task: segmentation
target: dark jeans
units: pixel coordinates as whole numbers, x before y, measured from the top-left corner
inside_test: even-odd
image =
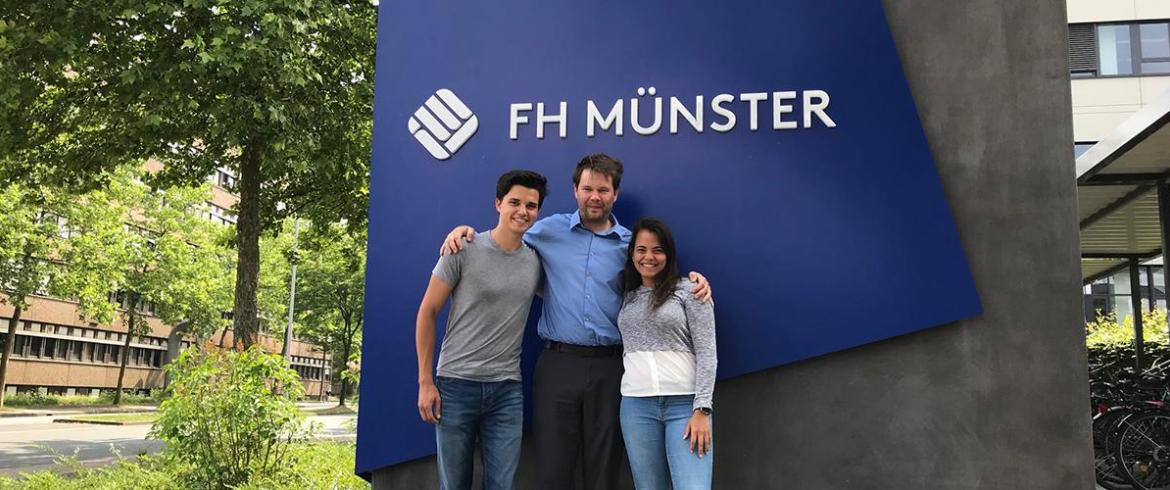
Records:
[[[436,427],[440,486],[442,490],[470,490],[472,482],[474,450],[477,440],[481,445],[484,486],[486,490],[515,490],[515,474],[519,462],[523,421],[523,398],[521,385],[519,381],[477,382],[452,378],[438,377],[436,383],[441,399],[440,420]]]
[[[539,490],[570,490],[575,488],[580,474],[586,490],[617,490],[627,467],[625,450],[620,430],[620,384],[624,369],[620,351],[610,355],[592,356],[546,349],[542,352],[535,368],[533,401],[534,411],[534,432],[538,463]]]

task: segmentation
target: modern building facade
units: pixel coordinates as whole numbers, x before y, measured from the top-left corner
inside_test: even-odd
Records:
[[[122,349],[125,344],[127,328],[119,318],[108,324],[99,324],[83,320],[75,302],[47,296],[32,297],[17,327],[6,382],[6,394],[38,392],[49,395],[98,395],[104,390],[116,389]],[[131,340],[129,357],[123,385],[125,389],[143,392],[164,387],[163,366],[194,340],[180,334],[153,315],[152,306],[146,303],[139,308],[150,328],[150,334]],[[330,392],[331,367],[330,356],[317,346],[293,340],[291,352],[291,364],[301,377],[308,397],[322,397]],[[202,212],[203,217],[225,226],[234,226],[236,218],[230,210],[239,199],[231,190],[235,184],[235,176],[229,171],[221,169],[207,179],[212,183],[212,193]],[[0,332],[7,332],[13,311],[10,305],[0,303]],[[283,340],[263,335],[261,342],[269,351],[281,352]],[[208,344],[232,346],[232,336],[229,330],[215,335]],[[160,168],[153,160],[146,167],[153,170]]]
[[[1155,0],[1068,0],[1069,50],[1075,152],[1078,157],[1106,138],[1125,121],[1170,89],[1170,2]],[[1090,275],[1084,287],[1084,307],[1086,321],[1093,320],[1099,314],[1114,313],[1120,322],[1133,313],[1130,270],[1123,269],[1100,275]],[[1142,309],[1166,308],[1165,280],[1159,257],[1143,262],[1139,275]]]

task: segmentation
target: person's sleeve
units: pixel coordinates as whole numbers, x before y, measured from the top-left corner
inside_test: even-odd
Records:
[[[523,237],[524,241],[534,248],[538,247],[544,235],[542,235],[547,228],[554,217],[550,216],[539,220],[530,227],[525,233]]]
[[[717,364],[717,352],[716,345],[715,324],[712,304],[704,303],[693,297],[689,288],[681,295],[684,299],[684,306],[696,362],[694,409],[703,408],[713,408],[713,395]]]
[[[432,271],[433,275],[437,277],[453,289],[456,287],[461,277],[461,267],[466,255],[466,248],[463,253],[441,256],[436,265]]]

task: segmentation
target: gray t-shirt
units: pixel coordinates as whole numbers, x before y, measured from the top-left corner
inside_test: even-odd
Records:
[[[507,252],[499,248],[488,231],[479,233],[460,253],[441,257],[432,273],[453,289],[445,334],[441,346],[437,370],[439,376],[482,382],[520,380],[520,354],[523,333],[533,296],[541,279],[540,257],[525,243],[517,251]]]

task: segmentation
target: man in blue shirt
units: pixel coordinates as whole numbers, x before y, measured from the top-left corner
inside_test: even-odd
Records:
[[[537,222],[525,235],[524,240],[540,254],[545,277],[542,312],[537,330],[546,345],[537,362],[533,381],[534,435],[537,447],[539,484],[540,489],[574,489],[576,476],[582,473],[586,489],[616,489],[626,453],[620,431],[620,384],[623,371],[621,339],[616,320],[622,304],[622,272],[632,234],[612,216],[612,208],[617,199],[623,170],[621,162],[603,153],[585,157],[577,165],[573,174],[574,194],[578,204],[578,212],[553,215]],[[476,232],[465,225],[450,232],[442,253],[458,253],[465,237],[470,239]],[[707,280],[693,271],[690,278],[698,284],[694,292],[703,301],[711,298]],[[581,473],[576,473],[578,459],[582,462]]]

